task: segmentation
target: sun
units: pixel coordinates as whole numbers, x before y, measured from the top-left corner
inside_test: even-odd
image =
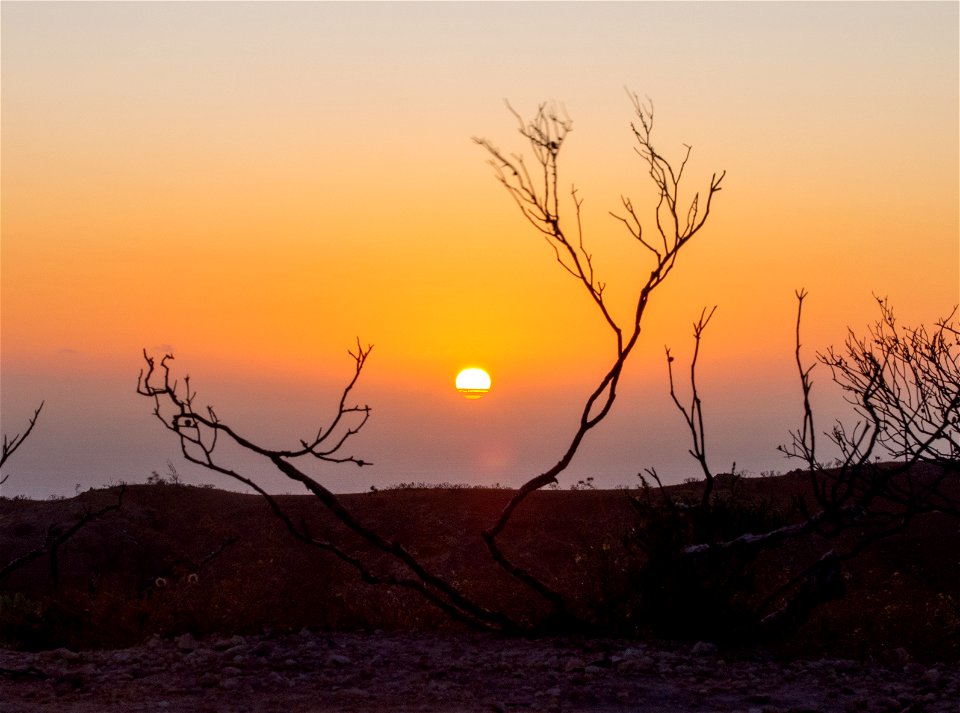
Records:
[[[455,384],[458,392],[466,398],[471,399],[476,399],[481,398],[489,392],[491,387],[491,378],[485,370],[473,367],[461,370],[456,377]]]

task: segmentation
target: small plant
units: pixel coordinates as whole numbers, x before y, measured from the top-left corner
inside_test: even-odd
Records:
[[[168,459],[166,462],[167,468],[167,472],[162,474],[155,470],[151,472],[147,479],[147,484],[152,485],[167,485],[182,486],[183,482],[181,477],[173,463]]]

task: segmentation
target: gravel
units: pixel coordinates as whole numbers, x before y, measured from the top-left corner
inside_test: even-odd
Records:
[[[76,652],[64,649],[34,653],[0,650],[0,713],[125,711],[333,713],[351,711],[513,712],[716,711],[748,713],[889,712],[960,713],[960,672],[957,665],[925,665],[911,662],[905,652],[895,652],[885,664],[832,659],[780,661],[757,654],[733,654],[706,642],[682,646],[652,645],[635,641],[557,638],[525,639],[483,635],[317,633],[304,631],[299,634],[213,637],[199,640],[188,634],[169,640],[155,639],[130,649]]]

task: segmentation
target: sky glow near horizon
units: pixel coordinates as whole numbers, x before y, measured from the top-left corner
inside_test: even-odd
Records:
[[[664,344],[685,368],[692,349],[692,324],[705,306],[719,305],[701,349],[698,376],[706,417],[708,454],[715,471],[795,468],[774,450],[799,422],[801,400],[793,355],[796,288],[807,288],[802,341],[806,360],[877,318],[873,294],[888,297],[903,324],[931,323],[960,301],[960,48],[957,3],[3,3],[2,14],[2,234],[0,238],[0,426],[8,436],[22,430],[39,401],[47,401],[32,437],[5,467],[4,495],[44,496],[121,480],[140,482],[171,460],[187,482],[231,483],[183,462],[176,439],[151,417],[152,403],[134,393],[143,350],[175,353],[174,375],[189,374],[202,402],[242,433],[273,446],[295,444],[329,418],[353,365],[346,352],[359,340],[375,345],[355,395],[373,408],[371,420],[349,449],[375,466],[323,468],[320,479],[339,492],[408,481],[519,484],[556,463],[575,430],[582,403],[612,361],[613,339],[595,308],[496,181],[473,135],[529,156],[503,100],[528,117],[542,101],[562,103],[575,126],[561,154],[561,184],[583,198],[585,238],[616,315],[629,320],[638,280],[650,269],[643,253],[611,216],[623,194],[648,207],[653,190],[633,149],[627,88],[654,101],[654,145],[675,162],[693,145],[685,175],[688,192],[705,190],[712,172],[728,171],[709,220],[654,298],[609,420],[590,434],[561,485],[592,475],[600,486],[636,483],[635,473],[654,466],[669,483],[697,474],[683,422],[669,400]],[[497,387],[484,399],[466,400],[451,385],[458,370],[475,364],[489,370]],[[823,367],[814,371],[814,403],[821,428],[845,413]],[[256,464],[253,472],[273,491],[297,490]]]

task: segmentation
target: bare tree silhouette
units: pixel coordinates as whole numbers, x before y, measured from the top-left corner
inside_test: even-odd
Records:
[[[582,202],[575,187],[570,190],[572,218],[562,217],[558,157],[573,123],[555,109],[542,103],[531,121],[525,121],[510,107],[519,124],[518,130],[532,152],[536,165],[531,169],[521,155],[504,153],[487,139],[474,139],[489,153],[497,178],[515,201],[526,219],[545,237],[560,265],[582,285],[614,336],[614,349],[609,366],[585,401],[577,425],[567,447],[555,465],[524,483],[504,508],[498,519],[483,534],[492,557],[502,568],[550,601],[559,617],[568,616],[562,596],[529,571],[511,561],[496,541],[518,506],[532,492],[553,483],[569,465],[586,435],[606,418],[616,398],[623,369],[641,335],[642,323],[653,292],[669,277],[683,248],[700,232],[709,217],[714,196],[720,191],[725,172],[712,175],[702,201],[699,191],[685,200],[682,194],[683,178],[692,149],[689,145],[677,167],[655,148],[652,139],[654,117],[652,104],[630,94],[636,119],[631,125],[637,152],[646,165],[658,197],[654,218],[655,230],[644,231],[643,222],[629,197],[621,196],[623,214],[612,213],[651,260],[650,273],[637,289],[634,308],[628,321],[615,317],[604,296],[605,284],[595,274],[592,255],[586,248],[581,213]]]
[[[806,463],[815,507],[800,499],[798,506],[806,518],[800,526],[833,543],[844,532],[857,529],[851,544],[829,547],[813,565],[787,582],[763,603],[766,609],[779,600],[779,607],[765,616],[767,624],[802,615],[830,590],[842,562],[852,559],[875,542],[903,531],[918,515],[935,512],[960,517],[960,505],[941,489],[945,480],[960,473],[960,345],[956,307],[930,331],[924,326],[901,328],[887,300],[876,298],[881,315],[862,337],[850,329],[843,348],[817,353],[817,361],[830,369],[832,381],[841,388],[857,419],[849,426],[838,420],[826,435],[841,454],[832,464],[824,464],[817,455],[816,433],[810,399],[812,366],[804,367],[800,355],[800,323],[806,291],[797,291],[798,304],[796,357],[803,396],[803,426],[791,434],[791,444],[779,447],[783,453]]]
[[[354,374],[344,389],[332,421],[312,438],[291,449],[269,449],[243,436],[219,419],[211,407],[201,411],[194,403],[195,396],[187,376],[182,389],[170,378],[169,363],[173,355],[166,355],[158,363],[144,351],[146,367],[139,376],[138,393],[154,400],[156,417],[179,438],[184,458],[241,482],[261,495],[295,538],[329,552],[356,569],[365,581],[400,586],[414,590],[455,618],[483,628],[517,630],[523,627],[505,614],[481,605],[425,566],[398,542],[387,540],[371,526],[357,520],[331,491],[294,463],[308,458],[335,464],[368,465],[356,456],[342,454],[345,444],[368,422],[370,407],[349,404],[349,397],[371,351],[359,343],[353,353]],[[587,433],[602,422],[614,403],[623,367],[638,341],[643,318],[653,291],[669,277],[681,251],[704,226],[724,174],[713,174],[703,200],[698,192],[685,200],[681,195],[681,184],[691,150],[689,146],[676,169],[652,144],[653,108],[631,95],[637,121],[630,126],[658,196],[653,235],[644,232],[639,215],[628,198],[621,197],[624,214],[614,216],[651,260],[650,273],[638,290],[634,314],[622,324],[613,314],[604,298],[604,284],[595,276],[591,254],[586,250],[581,220],[581,202],[575,189],[570,191],[574,210],[572,229],[560,214],[558,156],[572,124],[542,104],[532,120],[526,123],[514,112],[537,163],[536,180],[520,156],[506,156],[485,139],[474,140],[488,151],[499,178],[526,217],[545,236],[561,266],[582,284],[616,339],[610,366],[587,398],[571,442],[556,465],[523,485],[506,505],[497,521],[482,534],[495,563],[546,598],[561,620],[571,621],[563,596],[533,574],[512,563],[496,540],[517,507],[530,493],[552,482],[567,467]],[[358,555],[333,542],[315,538],[303,522],[296,523],[256,481],[224,463],[214,452],[223,440],[264,458],[288,478],[303,485],[346,527],[393,560],[398,569],[388,574],[375,573]]]
[[[647,498],[638,506],[644,519],[658,523],[668,534],[639,532],[640,542],[650,557],[662,559],[655,566],[669,606],[686,606],[695,580],[712,583],[712,590],[695,592],[692,597],[729,601],[743,593],[744,572],[756,564],[760,552],[804,538],[815,547],[803,565],[789,573],[747,611],[739,609],[738,634],[745,631],[781,633],[802,623],[816,606],[843,594],[842,566],[876,542],[903,531],[917,516],[935,512],[960,517],[960,505],[941,486],[960,472],[960,344],[955,309],[933,329],[900,327],[886,300],[877,300],[882,315],[863,337],[850,330],[843,348],[817,353],[817,361],[830,369],[833,382],[840,387],[858,418],[850,427],[838,421],[826,435],[842,455],[828,465],[817,456],[815,419],[810,400],[813,365],[805,366],[801,354],[801,320],[806,291],[797,291],[796,358],[802,393],[802,425],[779,451],[805,463],[814,502],[801,496],[794,500],[795,516],[784,522],[763,509],[747,511],[753,506],[712,497],[716,476],[707,463],[701,400],[697,389],[696,368],[703,333],[714,312],[705,310],[694,326],[695,346],[690,366],[691,406],[685,407],[676,395],[670,349],[666,353],[671,395],[694,441],[690,454],[699,462],[705,477],[697,504],[679,503],[664,489],[655,471],[648,471],[661,488],[660,505]],[[739,516],[738,529],[730,534],[720,526],[733,515]]]
[[[298,465],[298,461],[313,459],[332,464],[352,464],[360,468],[370,463],[353,455],[344,454],[344,447],[367,423],[372,409],[367,405],[351,404],[349,400],[373,346],[364,347],[358,340],[356,351],[349,352],[354,364],[353,375],[343,390],[334,415],[311,439],[301,439],[296,447],[289,449],[269,449],[251,441],[220,420],[211,406],[202,414],[194,404],[196,394],[185,377],[182,392],[176,382],[171,380],[169,365],[173,355],[164,355],[159,364],[144,351],[146,366],[138,381],[137,393],[154,399],[154,415],[179,438],[183,455],[187,460],[241,482],[262,496],[290,533],[301,542],[330,553],[349,565],[368,583],[393,585],[413,590],[456,619],[480,628],[515,630],[518,626],[504,615],[481,606],[438,575],[430,571],[399,542],[388,540],[373,527],[358,520],[342,503],[336,495]],[[378,573],[359,555],[332,541],[314,537],[305,521],[295,522],[278,501],[252,478],[218,459],[217,449],[225,438],[245,451],[265,458],[286,477],[304,486],[333,516],[366,542],[391,558],[398,569],[388,573]]]
[[[693,327],[694,348],[689,370],[689,401],[682,396],[671,352],[666,350],[670,395],[693,440],[689,451],[704,475],[695,502],[677,500],[652,469],[647,472],[659,486],[660,500],[649,498],[649,487],[634,501],[643,518],[631,537],[645,553],[636,581],[638,607],[683,606],[683,617],[694,611],[715,629],[733,626],[772,631],[802,620],[815,606],[840,593],[840,566],[876,541],[902,530],[915,517],[935,511],[958,515],[958,506],[940,487],[957,470],[960,453],[960,351],[955,310],[932,331],[900,328],[885,300],[878,300],[882,318],[861,338],[851,331],[842,350],[817,354],[860,418],[852,427],[837,423],[827,435],[842,456],[830,466],[819,461],[811,396],[813,367],[803,365],[800,341],[804,291],[798,291],[795,356],[801,384],[803,420],[782,453],[804,461],[814,502],[798,497],[789,516],[737,500],[738,473],[715,474],[708,463],[704,411],[696,374],[702,339],[716,309],[704,310]],[[508,498],[496,519],[481,534],[492,561],[517,583],[518,592],[535,591],[553,614],[530,625],[477,600],[427,566],[404,546],[358,518],[300,463],[369,464],[344,450],[370,418],[370,406],[351,403],[351,395],[372,349],[357,342],[352,373],[329,422],[291,449],[266,448],[221,421],[211,407],[199,409],[188,376],[181,387],[171,379],[169,354],[157,362],[145,352],[137,392],[154,400],[154,415],[179,438],[184,458],[253,488],[296,539],[328,552],[354,568],[365,581],[413,590],[454,618],[480,628],[515,632],[530,626],[572,628],[585,625],[571,610],[565,595],[548,578],[519,563],[502,546],[503,532],[525,499],[544,486],[556,484],[589,433],[603,422],[614,405],[625,365],[639,341],[651,296],[672,272],[682,251],[705,226],[726,173],[713,173],[703,192],[686,190],[685,174],[692,149],[687,145],[678,163],[672,163],[653,146],[653,106],[630,94],[635,117],[631,130],[655,192],[655,208],[646,227],[630,198],[621,196],[622,213],[611,213],[649,261],[626,319],[617,314],[608,301],[585,238],[581,199],[575,186],[561,196],[559,157],[573,124],[565,114],[543,103],[528,122],[509,106],[533,160],[502,151],[487,139],[474,139],[488,154],[496,175],[527,221],[543,236],[560,266],[584,289],[614,340],[608,364],[585,399],[567,445],[554,465],[528,480]],[[297,521],[256,480],[221,458],[224,443],[265,459],[287,478],[301,484],[345,527],[389,560],[388,570],[357,548],[315,536],[303,520]],[[757,561],[760,552],[807,536],[826,544],[819,554],[776,580],[759,601],[734,602],[743,588],[739,580]],[[878,463],[884,453],[896,463]]]

